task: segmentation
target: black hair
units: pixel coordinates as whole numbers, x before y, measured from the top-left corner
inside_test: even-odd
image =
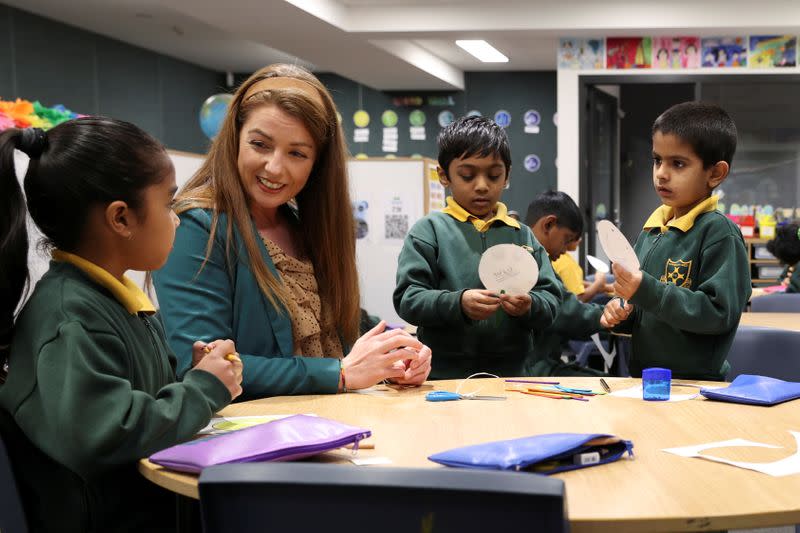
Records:
[[[701,102],[685,102],[671,107],[659,116],[655,121],[652,127],[652,135],[659,132],[665,135],[670,134],[674,135],[690,145],[695,153],[703,162],[704,168],[708,168],[720,161],[724,161],[731,165],[737,143],[737,130],[733,121],[726,111],[717,105]]]
[[[81,242],[90,208],[121,199],[134,209],[141,207],[143,189],[163,180],[166,154],[162,144],[135,125],[123,121],[100,117],[84,117],[65,122],[46,132],[39,129],[9,129],[0,134],[0,273],[0,364],[4,359],[12,337],[15,311],[27,287],[29,276],[27,257],[29,242],[26,226],[26,209],[45,237],[44,245],[72,252]],[[24,182],[24,198],[17,178],[14,160],[14,148],[27,154],[30,159]]]
[[[448,177],[449,166],[452,160],[477,156],[482,158],[497,154],[506,166],[506,175],[510,176],[511,162],[510,146],[505,130],[493,121],[481,116],[464,116],[451,123],[440,132],[437,139],[438,151],[438,163]]]
[[[525,221],[526,225],[531,226],[535,225],[540,218],[550,215],[555,215],[558,226],[565,227],[579,235],[583,234],[584,223],[582,214],[579,208],[572,198],[564,192],[558,191],[546,191],[538,195],[529,205]]]
[[[791,266],[800,262],[800,236],[798,236],[798,230],[800,227],[796,222],[779,226],[776,229],[776,234],[775,238],[767,242],[766,247],[768,251],[784,264]]]

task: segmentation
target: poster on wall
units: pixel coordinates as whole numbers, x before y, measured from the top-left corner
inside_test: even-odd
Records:
[[[559,42],[558,57],[558,69],[601,69],[605,68],[605,44],[604,39],[561,38]]]
[[[730,36],[726,37],[711,37],[702,39],[702,66],[709,68],[732,67],[743,67],[747,66],[747,38],[744,36]]]
[[[397,114],[394,110],[385,110],[380,117],[383,125],[382,148],[382,152],[398,152],[398,130],[397,125],[399,118]]]
[[[353,122],[356,127],[353,132],[353,143],[365,143],[369,142],[369,131],[368,127],[370,120],[369,112],[360,109],[355,112],[353,116]]]
[[[606,67],[609,69],[629,69],[650,68],[652,57],[652,42],[650,37],[609,37],[606,41],[607,56]]]
[[[683,69],[698,68],[700,65],[700,37],[654,37],[652,45],[652,67],[662,69]]]
[[[369,225],[367,215],[369,205],[366,200],[357,200],[351,202],[352,211],[356,225],[356,239],[365,239],[369,234]]]
[[[384,227],[385,231],[384,236],[385,240],[403,240],[408,232],[409,228],[409,216],[408,207],[410,204],[409,199],[399,194],[390,193],[385,197],[384,204]]]
[[[796,67],[797,49],[797,40],[796,36],[750,36],[749,49],[749,64],[750,68],[771,68]]]
[[[445,198],[446,192],[445,188],[440,182],[436,165],[428,165],[428,212],[439,211],[445,207]]]
[[[409,131],[410,139],[424,141],[426,140],[426,131],[424,126],[426,121],[426,116],[424,112],[418,109],[415,109],[409,115],[409,125],[410,123]]]

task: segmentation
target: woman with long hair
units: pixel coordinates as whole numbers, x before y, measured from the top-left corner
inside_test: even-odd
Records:
[[[234,339],[244,364],[243,399],[275,395],[335,392],[368,387],[387,379],[403,384],[421,384],[430,372],[431,351],[402,330],[386,330],[383,322],[357,340],[360,314],[359,290],[355,259],[354,221],[351,213],[346,168],[347,149],[331,95],[315,76],[298,66],[275,64],[257,71],[239,87],[203,165],[178,195],[176,209],[181,221],[174,248],[166,265],[154,275],[162,316],[172,347],[179,353],[200,335]],[[178,374],[189,371],[191,359],[179,360]]]

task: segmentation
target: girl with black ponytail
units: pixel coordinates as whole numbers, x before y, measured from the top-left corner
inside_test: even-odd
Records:
[[[241,362],[228,354],[235,353],[233,342],[225,339],[193,346],[195,366],[180,383],[175,382],[175,357],[167,345],[162,328],[145,293],[123,274],[128,270],[156,270],[164,264],[171,249],[178,220],[171,208],[176,189],[174,168],[162,145],[135,125],[107,118],[88,117],[66,122],[46,132],[39,129],[10,129],[0,134],[0,356],[6,381],[0,387],[0,431],[9,450],[31,531],[157,531],[174,527],[174,498],[137,474],[136,461],[159,450],[191,438],[216,412],[241,393]],[[28,212],[44,236],[53,258],[48,269],[17,316],[28,281],[26,216]],[[14,164],[14,148],[31,158],[21,192]]]

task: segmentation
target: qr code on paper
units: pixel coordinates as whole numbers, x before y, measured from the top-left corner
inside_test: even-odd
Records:
[[[385,239],[404,239],[408,231],[409,220],[407,214],[385,214]]]

